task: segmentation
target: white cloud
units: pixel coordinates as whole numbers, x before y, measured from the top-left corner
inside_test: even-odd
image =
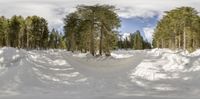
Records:
[[[61,28],[63,24],[62,21],[63,17],[68,13],[74,10],[77,5],[84,4],[92,5],[95,4],[110,4],[114,5],[118,8],[117,13],[118,13],[120,17],[126,18],[135,17],[141,17],[145,18],[152,17],[156,15],[158,15],[162,18],[163,11],[169,10],[175,7],[186,6],[191,6],[195,8],[199,11],[200,11],[200,1],[198,0],[0,0],[0,5],[1,3],[0,10],[0,15],[5,15],[3,16],[10,17],[14,15],[14,14],[26,16],[33,15],[37,15],[43,17],[47,19],[50,25],[50,27]]]
[[[155,11],[149,9],[135,8],[127,7],[123,7],[125,8],[121,8],[118,12],[119,16],[124,18],[139,17],[147,18],[152,17],[156,15],[159,15],[159,13]]]
[[[121,12],[120,9],[118,12],[120,16],[129,18],[132,17],[138,16],[143,17],[151,17],[157,15],[162,15],[164,11],[166,11],[172,9],[176,7],[185,6],[190,6],[195,8],[199,10],[200,12],[200,6],[199,8],[200,2],[199,0],[111,0],[111,4],[113,4],[117,6],[119,8],[121,8]]]
[[[121,39],[124,40],[127,38],[129,41],[130,38],[129,37],[131,33],[121,33],[120,36],[121,34]]]
[[[156,27],[147,27],[143,28],[144,35],[145,37],[148,41],[149,42],[151,43],[152,41],[152,37],[154,32],[154,28]]]

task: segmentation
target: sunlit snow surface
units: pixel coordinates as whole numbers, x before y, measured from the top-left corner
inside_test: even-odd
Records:
[[[191,98],[200,99],[200,50],[190,53],[182,51],[172,51],[168,49],[156,49],[139,51],[141,50],[132,51],[134,50],[123,50],[113,51],[110,57],[100,56],[93,56],[88,53],[79,53],[77,52],[73,53],[63,50],[32,50],[28,51],[5,47],[0,49],[0,99],[117,99],[175,99],[193,99]]]

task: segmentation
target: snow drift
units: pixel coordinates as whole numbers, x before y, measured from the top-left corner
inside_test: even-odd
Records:
[[[167,49],[155,49],[146,52],[152,57],[148,57],[141,62],[137,67],[130,72],[130,77],[131,81],[140,86],[144,88],[153,90],[162,91],[166,92],[166,91],[170,92],[174,92],[173,96],[178,94],[183,93],[182,96],[198,97],[200,96],[195,93],[200,91],[200,83],[196,83],[200,81],[200,76],[198,76],[200,73],[200,61],[199,50],[196,51],[188,54],[187,52],[172,51]],[[183,98],[185,97],[180,97]]]

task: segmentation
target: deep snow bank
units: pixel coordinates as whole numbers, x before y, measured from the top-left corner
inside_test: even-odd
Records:
[[[195,88],[195,90],[199,90],[199,86],[200,85],[195,82],[199,82],[200,77],[196,75],[200,75],[200,50],[196,50],[195,52],[191,53],[189,53],[181,51],[174,51],[167,49],[154,49],[150,51],[147,51],[148,55],[137,67],[130,72],[130,78],[133,82],[142,87],[148,88],[156,90],[164,91],[177,90],[181,91],[185,91],[189,90],[185,88],[186,86],[190,88],[192,92]],[[163,82],[165,84],[163,84],[159,82]],[[188,95],[188,92],[184,93]]]
[[[185,55],[179,52],[178,54],[177,52],[167,49],[153,49],[153,50],[146,52],[148,53],[150,57],[149,57],[140,63],[133,71],[131,75],[137,77],[141,77],[145,79],[152,80],[167,79],[178,78],[178,75],[180,75],[180,73],[186,72],[199,71],[200,69],[200,58],[199,53],[200,50],[198,50],[194,52],[189,54],[185,54]]]

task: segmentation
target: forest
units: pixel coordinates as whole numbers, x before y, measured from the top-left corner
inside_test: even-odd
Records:
[[[191,7],[180,7],[169,11],[165,11],[166,15],[158,22],[153,38],[153,47],[156,48],[163,48],[178,49],[182,49],[187,50],[191,52],[195,50],[200,47],[200,18],[198,14],[197,10]]]
[[[117,15],[115,6],[109,5],[97,5],[92,6],[82,5],[77,6],[75,11],[66,15],[63,21],[64,23],[64,31],[63,33],[55,29],[49,30],[48,26],[48,22],[44,18],[37,16],[29,16],[25,18],[24,17],[15,15],[9,19],[3,16],[0,17],[0,45],[1,47],[5,46],[18,48],[29,49],[66,49],[73,52],[76,51],[86,52],[90,52],[93,56],[98,55],[103,55],[110,56],[111,50],[120,49],[133,49],[138,50],[156,48],[184,49],[185,50],[191,51],[191,52],[200,47],[200,18],[197,11],[193,8],[189,7],[182,7],[174,9],[170,11],[166,11],[164,16],[158,23],[155,29],[153,36],[153,43],[149,42],[141,35],[140,31],[136,31],[135,33],[131,33],[128,37],[124,38],[119,34],[118,29],[121,25],[121,21],[118,15]]]
[[[16,15],[9,19],[5,18],[4,16],[0,17],[0,46],[3,47],[3,46],[19,48],[28,49],[38,49],[57,48],[65,48],[66,45],[65,44],[63,37],[64,36],[53,29],[49,34],[48,24],[47,22],[44,18],[37,16],[29,16],[25,18],[24,18],[21,16],[16,16]]]
[[[66,16],[65,20],[65,27],[64,27],[67,43],[67,49],[70,51],[76,51],[78,50],[82,52],[88,52],[88,51],[93,55],[95,55],[99,50],[99,55],[102,55],[104,52],[106,56],[110,56],[110,50],[117,49],[127,48],[132,49],[138,49],[151,48],[150,44],[144,40],[139,31],[128,37],[124,40],[120,37],[118,32],[117,30],[120,26],[120,19],[116,12],[115,14],[116,9],[114,6],[106,5],[102,5],[88,6],[82,5],[77,7],[77,11],[73,12]]]

